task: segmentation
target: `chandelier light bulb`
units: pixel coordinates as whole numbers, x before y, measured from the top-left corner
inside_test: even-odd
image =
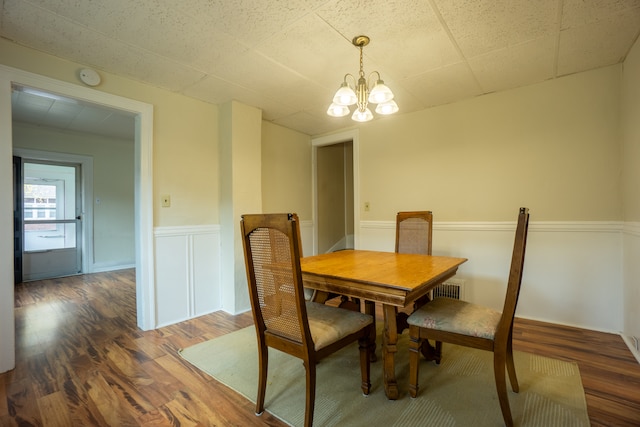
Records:
[[[327,115],[334,117],[343,117],[349,114],[350,112],[348,106],[344,105],[340,105],[334,102],[330,106],[327,111]]]
[[[394,98],[394,94],[392,92],[384,83],[380,78],[376,83],[371,92],[369,96],[369,102],[378,104],[383,103],[390,101]]]
[[[367,108],[363,111],[357,108],[354,112],[351,118],[355,121],[361,122],[365,122],[369,121],[373,119],[373,115],[369,108]]]
[[[375,110],[376,113],[383,115],[389,115],[394,113],[398,111],[399,109],[395,101],[391,100],[386,102],[378,104]]]
[[[356,94],[352,88],[348,86],[348,82],[344,81],[334,96],[333,101],[336,104],[346,106],[354,105],[357,101],[357,97]]]

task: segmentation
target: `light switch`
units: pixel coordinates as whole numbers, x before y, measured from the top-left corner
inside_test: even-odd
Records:
[[[171,200],[170,195],[163,195],[161,198],[161,203],[162,207],[170,207],[171,205]]]

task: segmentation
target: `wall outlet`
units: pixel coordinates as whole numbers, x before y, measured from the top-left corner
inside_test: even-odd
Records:
[[[170,195],[165,195],[161,196],[161,203],[162,207],[170,207],[171,205],[171,200]]]

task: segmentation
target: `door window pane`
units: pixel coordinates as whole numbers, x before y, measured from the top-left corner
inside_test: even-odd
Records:
[[[75,172],[75,167],[67,166],[24,162],[24,169],[23,208],[24,216],[24,252],[35,251],[76,248],[76,223],[62,223],[57,221],[69,220],[74,221],[76,216],[76,204],[75,189],[76,185]],[[53,222],[41,222],[50,220]]]
[[[76,248],[76,239],[75,234],[76,228],[76,224],[72,223],[44,224],[29,224],[25,222],[24,235],[24,251],[37,251],[57,249]]]

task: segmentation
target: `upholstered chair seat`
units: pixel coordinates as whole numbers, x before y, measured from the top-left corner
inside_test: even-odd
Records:
[[[493,340],[501,317],[501,313],[490,308],[455,299],[447,298],[437,298],[414,312],[408,319],[409,325],[414,325],[419,327],[442,331],[451,332],[463,335],[485,338]]]

